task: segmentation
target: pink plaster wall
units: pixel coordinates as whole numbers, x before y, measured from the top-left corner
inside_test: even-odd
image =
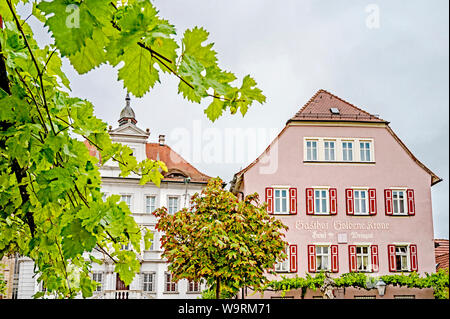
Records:
[[[384,127],[356,127],[306,126],[290,126],[280,136],[277,144],[278,152],[278,168],[274,174],[261,174],[260,168],[269,165],[263,162],[264,158],[245,173],[241,190],[246,195],[257,191],[264,202],[265,187],[273,185],[289,185],[298,189],[298,215],[277,216],[290,228],[285,238],[289,243],[298,245],[298,276],[304,276],[308,269],[307,258],[307,244],[329,243],[337,244],[337,233],[347,232],[348,243],[339,245],[339,273],[349,273],[348,256],[348,244],[369,242],[379,246],[379,271],[377,275],[389,274],[387,244],[406,242],[417,245],[418,261],[418,272],[422,274],[435,272],[435,265],[431,200],[430,175],[413,161],[401,146]],[[303,145],[304,137],[341,137],[374,138],[375,165],[362,164],[348,165],[326,165],[322,164],[312,165],[303,163]],[[319,185],[337,188],[338,213],[334,216],[306,216],[305,188]],[[346,216],[344,189],[354,186],[377,188],[377,216]],[[385,216],[384,189],[396,186],[414,189],[416,215],[412,216]],[[336,231],[333,227],[333,222],[389,223],[389,230],[356,231],[360,233],[373,233],[373,239],[353,239],[350,231]],[[313,221],[328,222],[330,227],[327,231],[335,234],[324,239],[313,239],[311,231],[298,230],[295,226],[298,221],[308,223]],[[286,276],[295,276],[295,274],[286,274]]]

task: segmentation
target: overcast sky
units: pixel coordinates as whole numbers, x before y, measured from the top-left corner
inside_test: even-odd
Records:
[[[202,26],[208,30],[218,56],[220,66],[235,73],[240,78],[251,73],[267,97],[267,104],[253,106],[244,118],[239,114],[232,116],[228,113],[214,123],[209,122],[203,112],[209,103],[192,104],[177,95],[177,80],[162,75],[162,83],[141,99],[132,98],[132,106],[136,114],[139,128],[150,128],[152,141],[156,141],[159,134],[165,134],[167,143],[203,172],[211,176],[220,176],[228,183],[234,174],[260,154],[286,123],[309,99],[316,91],[322,88],[390,122],[391,127],[421,162],[445,180],[432,187],[435,238],[449,238],[449,92],[448,88],[449,50],[448,0],[419,1],[301,0],[158,0],[154,2],[160,11],[160,15],[175,25],[180,37],[186,28]],[[77,75],[66,61],[64,68],[70,79],[73,95],[87,99],[94,103],[96,115],[115,127],[121,110],[124,106],[125,91],[122,83],[117,81],[117,71],[108,66],[98,68],[83,76]],[[248,156],[242,161],[211,163],[207,156],[196,158],[193,149],[196,140],[203,139],[203,146],[214,138],[225,138],[230,129],[253,128],[259,133],[259,142],[253,150],[254,155]],[[31,21],[40,43],[48,43],[48,36],[36,28],[39,24]],[[191,140],[190,144],[180,143],[179,134],[184,132]]]

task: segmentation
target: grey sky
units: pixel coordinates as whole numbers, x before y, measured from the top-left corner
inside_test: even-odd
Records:
[[[267,97],[267,103],[262,106],[254,105],[243,119],[240,114],[231,117],[228,113],[214,123],[209,122],[203,112],[209,103],[192,104],[177,95],[177,80],[162,75],[162,83],[141,99],[131,99],[141,129],[150,128],[152,141],[156,141],[159,134],[166,134],[168,144],[177,144],[170,134],[177,128],[183,128],[190,132],[199,122],[203,130],[213,127],[225,134],[225,128],[265,128],[268,133],[265,144],[257,146],[256,153],[260,153],[286,122],[319,89],[323,88],[380,117],[391,122],[390,126],[418,158],[444,180],[432,188],[434,222],[436,238],[448,238],[449,212],[449,124],[448,55],[449,33],[448,0],[420,1],[391,1],[273,0],[158,0],[154,3],[160,10],[160,15],[176,25],[180,37],[185,29],[198,25],[207,29],[218,53],[220,66],[235,73],[240,79],[247,74],[252,74]],[[124,105],[125,91],[121,82],[117,82],[117,72],[107,65],[82,76],[77,75],[66,62],[64,68],[72,83],[73,95],[93,101],[97,116],[116,127],[119,114]],[[220,176],[227,182],[231,180],[234,173],[255,158],[239,163],[217,163],[193,162],[201,171],[212,176]],[[370,3],[379,7],[380,27],[370,29],[365,25],[369,13],[364,10]],[[37,32],[41,44],[49,41],[43,32]],[[176,148],[188,160],[193,160],[193,154]]]

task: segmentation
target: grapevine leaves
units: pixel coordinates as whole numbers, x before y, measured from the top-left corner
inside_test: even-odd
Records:
[[[156,9],[150,1],[130,1],[125,5],[114,6],[109,0],[87,0],[82,2],[75,0],[54,0],[39,3],[32,12],[37,18],[45,21],[55,40],[55,44],[63,56],[67,56],[78,73],[83,74],[105,63],[109,63],[118,68],[118,79],[123,81],[124,87],[136,97],[142,97],[160,81],[160,71],[172,74],[179,78],[178,93],[191,102],[201,103],[204,98],[212,99],[209,106],[203,111],[211,121],[217,120],[228,108],[233,115],[239,110],[244,117],[253,102],[264,103],[266,99],[261,90],[256,87],[256,82],[249,75],[245,76],[240,87],[232,85],[237,77],[232,73],[221,69],[218,65],[217,52],[213,50],[213,43],[208,43],[209,34],[204,28],[195,27],[185,31],[181,40],[181,50],[175,39],[176,33],[175,27],[166,20],[160,18]]]

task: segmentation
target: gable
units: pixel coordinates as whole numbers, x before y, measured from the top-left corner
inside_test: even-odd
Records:
[[[296,121],[341,121],[364,122],[370,122],[387,123],[375,115],[369,113],[342,99],[337,96],[330,93],[322,89],[315,93],[315,95],[287,122]]]
[[[109,132],[111,136],[118,135],[130,135],[138,137],[143,137],[147,138],[149,136],[149,132],[146,132],[142,130],[133,124],[131,123],[127,123],[127,124],[120,126],[117,128]]]

